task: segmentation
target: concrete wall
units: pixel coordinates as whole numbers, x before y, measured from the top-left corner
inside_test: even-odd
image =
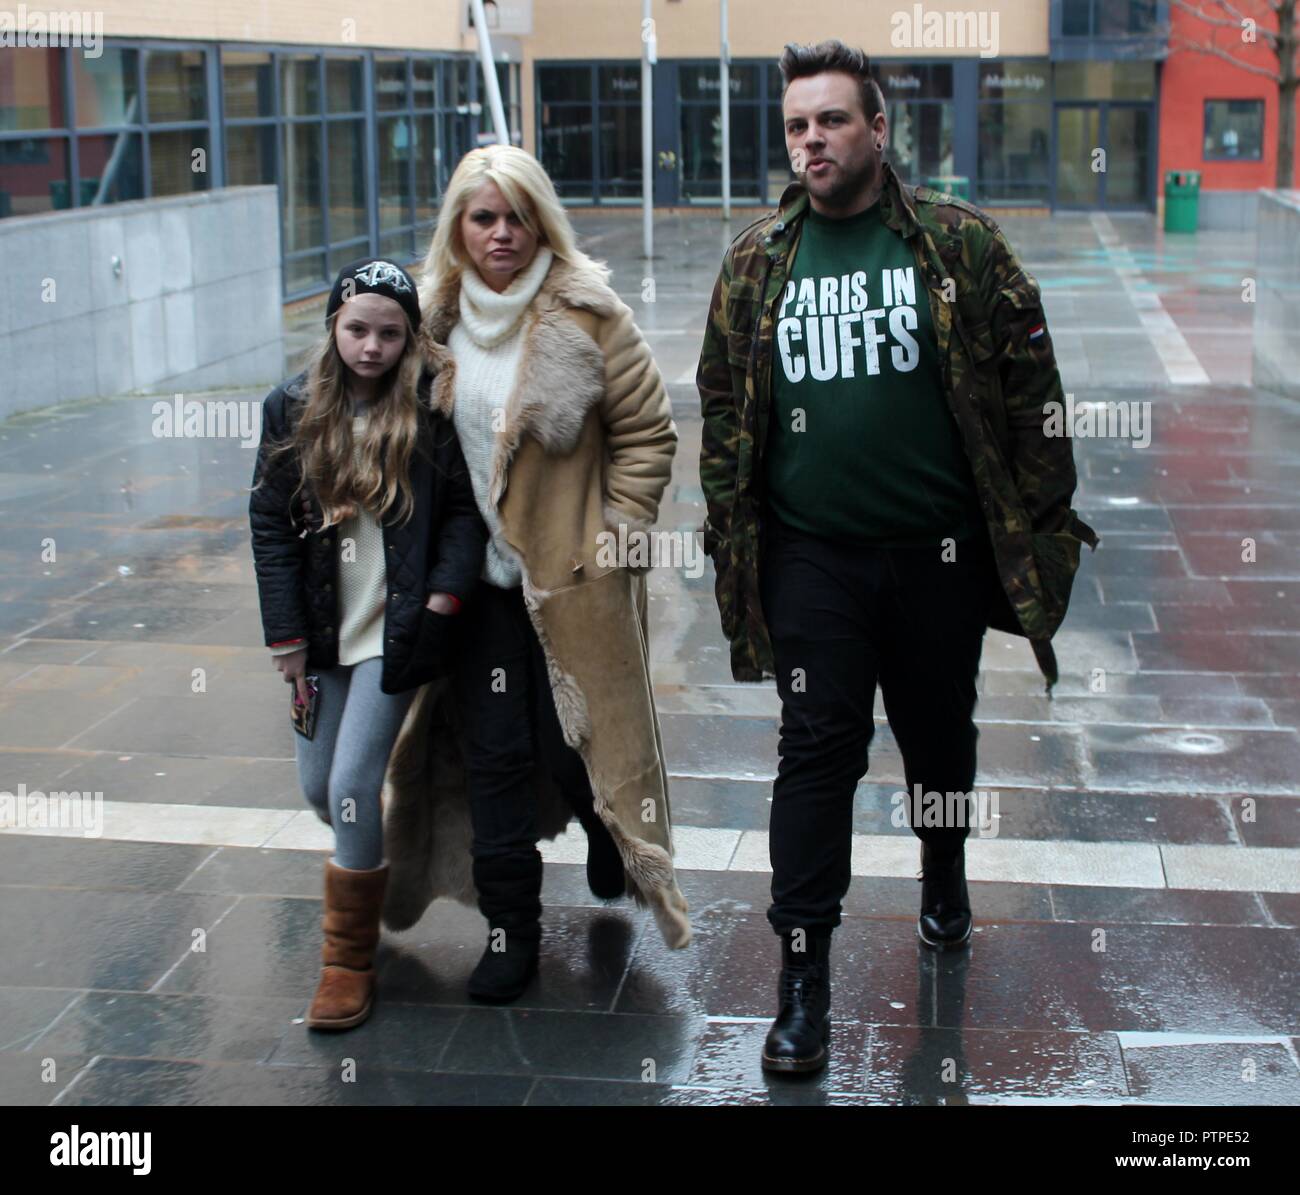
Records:
[[[1255,190],[1242,191],[1206,190],[1202,189],[1199,196],[1198,217],[1198,228],[1208,230],[1250,231],[1255,228],[1258,214],[1259,192]]]
[[[257,186],[0,220],[0,418],[66,401],[134,392],[153,393],[274,383],[283,370],[279,217],[276,187]]]
[[[1254,337],[1253,380],[1255,385],[1300,399],[1300,284],[1300,191],[1263,190],[1259,192],[1257,251],[1257,288],[1254,318]]]

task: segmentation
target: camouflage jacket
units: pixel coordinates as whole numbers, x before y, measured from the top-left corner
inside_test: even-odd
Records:
[[[910,242],[928,292],[947,399],[970,462],[1003,585],[990,604],[989,625],[1029,638],[1049,689],[1058,677],[1050,640],[1064,618],[1083,542],[1095,549],[1098,538],[1069,505],[1077,483],[1070,437],[1045,435],[1045,403],[1065,402],[1036,280],[1022,268],[999,226],[982,210],[948,194],[903,184],[885,163],[881,205],[883,221]],[[762,457],[771,404],[774,318],[796,251],[809,196],[796,181],[783,192],[778,210],[749,225],[730,245],[714,288],[696,380],[702,407],[701,479],[707,506],[703,545],[715,564],[717,600],[736,681],[760,681],[774,674],[774,659],[759,599],[759,533],[763,480]]]

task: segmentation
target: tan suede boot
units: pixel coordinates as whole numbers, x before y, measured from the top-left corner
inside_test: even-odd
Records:
[[[308,1028],[334,1030],[351,1028],[363,1022],[369,1016],[372,1006],[375,976],[373,960],[380,933],[380,916],[389,870],[387,864],[373,870],[351,870],[342,868],[327,859],[325,869],[323,965],[317,990],[306,1018]]]

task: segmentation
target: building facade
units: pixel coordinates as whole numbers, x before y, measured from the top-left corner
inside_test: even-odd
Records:
[[[280,192],[286,297],[319,292],[342,263],[369,252],[414,260],[426,245],[450,171],[468,148],[493,138],[469,15],[463,0],[396,0],[361,16],[351,0],[123,0],[103,5],[99,51],[36,43],[0,22],[0,217],[248,183],[275,183]],[[980,205],[1061,210],[1156,211],[1164,169],[1201,169],[1208,214],[1241,219],[1257,186],[1272,186],[1277,99],[1267,80],[1217,60],[1170,49],[1170,33],[1195,21],[1163,0],[1000,0],[973,11],[952,0],[920,4],[831,6],[820,0],[731,0],[728,44],[732,201],[738,206],[769,206],[792,176],[784,144],[777,59],[784,43],[836,36],[869,52],[888,105],[890,161],[909,182],[963,175]],[[713,206],[721,202],[720,0],[654,0],[647,26],[639,0],[488,0],[497,75],[513,141],[538,154],[567,204],[613,206],[641,202],[642,47],[652,39],[653,195],[657,206]]]

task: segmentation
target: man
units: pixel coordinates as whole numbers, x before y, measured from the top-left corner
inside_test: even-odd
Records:
[[[800,180],[785,189],[778,212],[753,223],[730,245],[713,294],[697,377],[703,413],[701,472],[706,499],[705,547],[715,563],[717,599],[737,681],[776,680],[783,707],[771,817],[772,925],[783,941],[778,1012],[764,1047],[763,1067],[774,1071],[813,1071],[825,1066],[830,1025],[829,945],[849,883],[853,797],[867,764],[877,682],[904,762],[909,822],[922,843],[921,941],[936,949],[964,946],[972,933],[963,851],[976,765],[973,715],[982,638],[988,625],[1029,637],[1050,690],[1057,671],[1049,640],[1063,619],[1082,542],[1098,541],[1069,505],[1077,480],[1069,438],[1046,435],[1044,406],[1064,399],[1035,280],[1023,270],[997,224],[973,205],[927,188],[902,185],[882,156],[888,133],[882,98],[862,52],[835,41],[786,48],[781,61],[786,144]],[[941,819],[912,805],[913,794],[945,793]]]

